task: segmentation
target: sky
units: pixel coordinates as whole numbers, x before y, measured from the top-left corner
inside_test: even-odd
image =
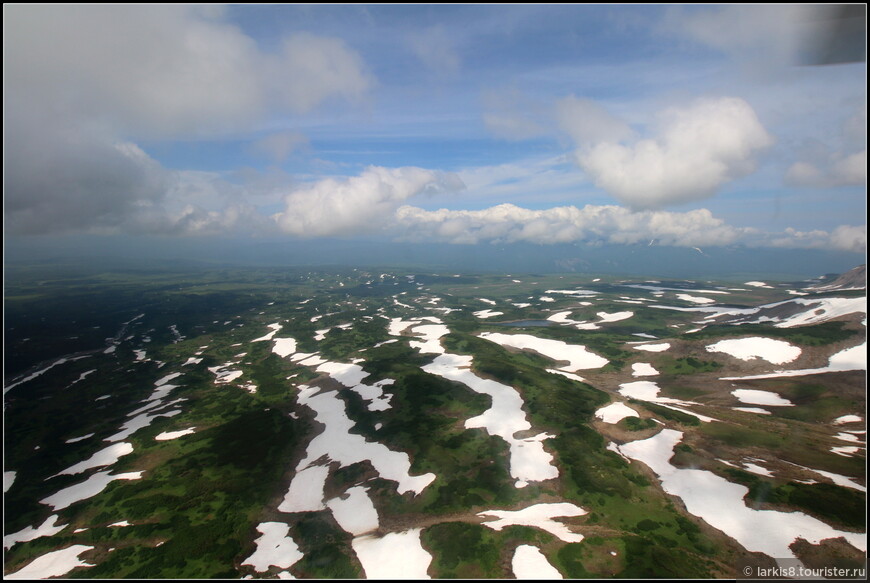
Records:
[[[227,5],[4,5],[4,236],[26,241],[75,234],[168,238],[237,238],[315,241],[319,238],[374,238],[396,242],[476,244],[628,244],[707,248],[733,245],[866,253],[866,47],[850,56],[848,46],[831,56],[827,39],[835,13],[807,5]],[[846,22],[866,38],[866,14]]]

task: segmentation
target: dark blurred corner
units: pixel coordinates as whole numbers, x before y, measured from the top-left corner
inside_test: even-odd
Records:
[[[867,4],[847,4],[841,5],[829,4],[826,5],[807,6],[802,24],[805,26],[798,59],[800,65],[823,65],[862,62],[866,62]]]

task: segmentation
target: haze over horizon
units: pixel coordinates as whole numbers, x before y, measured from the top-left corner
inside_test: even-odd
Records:
[[[334,245],[445,244],[480,250],[481,263],[508,244],[534,245],[541,255],[561,256],[567,244],[590,252],[627,245],[688,250],[708,258],[732,249],[759,249],[754,267],[777,269],[790,249],[839,271],[864,262],[866,250],[866,54],[817,61],[810,53],[833,13],[807,5],[642,6],[638,5],[186,5],[5,5],[4,10],[4,233],[13,250],[6,258],[104,245],[130,255],[164,252],[182,258],[207,245],[220,249],[274,242],[277,247],[302,250]],[[682,252],[671,250],[643,261],[667,263]]]

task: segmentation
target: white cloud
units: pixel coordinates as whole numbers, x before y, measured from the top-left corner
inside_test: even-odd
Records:
[[[533,98],[514,88],[494,90],[484,90],[481,97],[484,110],[482,117],[485,126],[489,133],[497,138],[509,140],[523,140],[535,138],[545,135],[551,132],[550,112],[551,106]]]
[[[632,131],[626,123],[612,115],[600,104],[591,100],[570,96],[557,101],[555,107],[555,114],[558,125],[564,131],[569,134],[577,145],[604,142],[620,142],[632,136]]]
[[[360,57],[338,39],[299,33],[285,38],[279,52],[267,53],[238,27],[222,21],[223,11],[194,6],[154,5],[4,5],[4,163],[5,227],[16,234],[69,232],[174,232],[203,231],[207,225],[248,228],[260,221],[244,200],[244,191],[218,179],[219,189],[190,188],[191,174],[169,171],[133,144],[144,139],[182,139],[233,135],[242,130],[246,132],[268,112],[303,113],[336,99],[359,100],[373,83]],[[279,161],[305,140],[301,135],[287,132],[264,138],[257,146]],[[233,201],[222,194],[232,191],[242,198]]]
[[[745,66],[757,71],[768,71],[798,62],[809,41],[819,30],[815,24],[822,15],[816,7],[795,4],[736,5],[677,7],[670,10],[666,25],[672,33],[686,37],[739,59]]]
[[[441,209],[433,212],[407,205],[396,210],[396,231],[401,239],[419,242],[445,242],[460,244],[526,242],[540,244],[554,244],[578,242],[596,244],[647,244],[653,240],[657,246],[712,247],[738,244],[792,248],[813,248],[866,253],[866,226],[839,226],[831,232],[817,230],[804,232],[789,228],[781,233],[766,233],[757,229],[730,226],[706,209],[698,209],[686,212],[651,211],[632,211],[624,207],[608,205],[603,206],[587,205],[582,208],[570,206],[538,210],[525,209],[511,204],[503,204],[478,211]]]
[[[866,253],[867,248],[866,244],[867,230],[866,225],[858,226],[851,226],[843,225],[835,228],[832,232],[830,238],[830,246],[836,249],[861,253]]]
[[[328,98],[341,97],[354,102],[362,98],[373,84],[373,78],[366,72],[362,59],[340,39],[323,37],[308,33],[298,33],[284,40],[282,54],[272,59],[266,69],[270,81],[286,106],[297,112],[306,113]]]
[[[18,139],[13,148],[8,145],[4,150],[4,227],[9,234],[40,234],[110,228],[123,222],[128,215],[138,212],[140,207],[161,203],[172,175],[133,144],[112,141],[100,132],[86,133],[57,128],[50,134],[15,131],[18,120],[9,119],[5,129]]]
[[[452,76],[459,72],[461,60],[454,46],[454,42],[441,26],[432,26],[408,36],[408,43],[416,56],[431,70],[440,76]]]
[[[414,196],[454,191],[465,187],[456,174],[411,167],[391,169],[371,166],[367,168],[361,175],[342,179],[328,178],[297,190],[286,196],[284,211],[272,216],[284,233],[305,237],[347,235],[377,231],[390,223],[396,208],[404,201]]]
[[[478,211],[448,210],[427,211],[413,206],[401,206],[396,213],[397,221],[406,239],[460,243],[475,243],[485,241],[512,243],[521,241],[545,244],[565,243],[578,241],[620,244],[646,243],[654,238],[659,245],[688,246],[723,245],[733,243],[743,236],[755,232],[751,229],[739,229],[728,226],[704,208],[683,213],[659,211],[644,211],[634,212],[619,206],[558,207],[545,210],[528,210],[507,203]]]
[[[788,185],[820,188],[842,186],[866,185],[867,150],[863,150],[846,156],[839,154],[830,154],[827,159],[816,163],[804,161],[795,162],[787,171],[785,179]]]
[[[770,235],[769,244],[775,247],[828,249],[861,253],[866,253],[866,225],[857,226],[841,225],[829,232],[823,230],[801,231],[787,227],[782,235]]]
[[[295,151],[308,145],[308,138],[304,135],[298,132],[291,131],[275,132],[253,142],[250,147],[250,150],[257,154],[262,155],[277,163],[285,161],[290,154]]]
[[[504,139],[511,140],[525,140],[541,136],[546,134],[546,129],[536,122],[521,115],[509,113],[496,113],[488,112],[483,114],[483,121],[487,129],[493,136]]]
[[[60,112],[68,116],[100,121],[121,131],[158,136],[174,136],[235,130],[258,119],[269,106],[278,104],[291,111],[307,111],[330,97],[359,98],[372,83],[359,56],[339,40],[302,33],[284,39],[283,50],[277,54],[264,53],[244,31],[192,6],[152,5],[21,5],[4,7],[5,30],[4,57],[7,97],[18,107]]]
[[[658,137],[639,140],[629,146],[607,141],[578,149],[575,153],[577,162],[597,185],[619,200],[637,209],[654,208],[708,198],[726,183],[753,172],[755,168],[754,156],[772,144],[773,140],[760,123],[750,105],[738,98],[700,99],[684,109],[670,109],[661,115]]]

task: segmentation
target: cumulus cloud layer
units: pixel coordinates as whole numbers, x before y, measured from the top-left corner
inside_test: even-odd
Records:
[[[665,246],[699,247],[724,246],[737,243],[751,245],[796,248],[822,248],[861,253],[866,252],[866,226],[839,226],[831,232],[822,231],[802,232],[789,228],[778,234],[766,233],[754,228],[742,228],[730,226],[706,209],[678,212],[644,210],[632,211],[624,207],[608,205],[603,206],[587,205],[582,208],[569,206],[540,210],[530,210],[510,204],[474,211],[441,209],[434,212],[406,205],[396,209],[395,225],[402,239],[410,241],[434,241],[460,244],[525,242],[540,244],[580,243],[633,244],[653,244]]]
[[[682,109],[671,109],[661,114],[659,135],[626,145],[611,140],[581,146],[575,153],[576,160],[597,185],[619,200],[637,209],[651,209],[708,198],[726,183],[753,172],[755,168],[755,156],[773,143],[773,139],[766,131],[749,105],[743,99],[726,97],[715,99],[701,99]],[[603,129],[593,128],[595,135],[614,131],[613,121]]]
[[[829,232],[823,230],[801,231],[788,227],[783,234],[771,237],[770,244],[775,247],[820,248],[861,253],[867,253],[866,240],[867,230],[866,225],[857,226],[841,225]]]
[[[866,185],[867,149],[845,156],[836,154],[823,161],[814,163],[807,161],[796,162],[786,171],[786,183],[792,186],[825,187]]]
[[[557,122],[560,128],[569,134],[577,145],[586,145],[604,142],[619,142],[632,136],[632,131],[626,123],[611,114],[600,104],[591,100],[570,96],[557,101],[555,108]]]
[[[713,217],[709,210],[700,209],[682,213],[659,211],[647,211],[633,212],[624,207],[587,205],[581,209],[573,206],[560,207],[544,210],[528,210],[508,203],[477,211],[456,211],[444,209],[431,211],[409,206],[399,208],[396,214],[399,225],[404,228],[408,239],[445,241],[455,243],[475,243],[483,241],[506,242],[529,242],[549,244],[580,241],[622,244],[646,243],[654,239],[661,245],[685,246],[724,245],[732,243],[753,230],[733,228]]]
[[[368,167],[361,175],[343,179],[328,178],[293,192],[285,197],[285,210],[272,217],[284,233],[305,237],[316,236],[348,235],[375,231],[388,225],[395,210],[402,202],[414,196],[454,191],[465,187],[456,174],[411,167],[391,169],[379,167]]]

